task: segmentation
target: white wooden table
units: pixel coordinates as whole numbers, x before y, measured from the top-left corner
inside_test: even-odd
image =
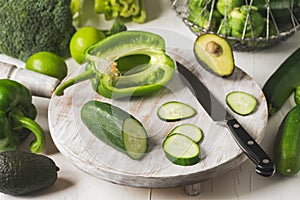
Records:
[[[38,110],[38,116],[37,120],[43,127],[47,135],[47,142],[45,154],[53,159],[60,168],[58,179],[53,186],[47,189],[31,195],[22,197],[15,197],[3,194],[0,194],[0,200],[24,199],[79,200],[87,199],[124,200],[176,200],[219,199],[266,200],[299,199],[299,189],[300,179],[297,175],[293,177],[286,178],[276,175],[270,178],[263,178],[255,173],[253,164],[248,160],[238,167],[220,176],[201,183],[200,187],[201,193],[196,196],[187,196],[183,188],[155,189],[132,188],[113,184],[93,177],[83,172],[75,167],[70,163],[66,159],[56,148],[51,139],[49,132],[47,114],[49,99],[35,97],[34,102]],[[285,58],[300,45],[300,33],[298,32],[290,39],[275,48],[259,52],[244,53],[240,52],[233,52],[238,66],[252,76],[261,87],[267,79],[276,69]],[[146,5],[148,10],[149,22],[140,25],[132,23],[127,24],[129,29],[158,28],[170,29],[183,34],[187,37],[194,39],[195,37],[191,32],[176,15],[169,4],[168,0],[148,0]],[[276,115],[269,119],[265,136],[261,144],[266,151],[272,155],[272,148],[274,140],[279,124],[283,117],[290,107],[292,101],[288,101],[285,105]],[[84,22],[88,25],[101,24],[101,20],[95,19]],[[68,62],[71,72],[77,65],[70,59]]]

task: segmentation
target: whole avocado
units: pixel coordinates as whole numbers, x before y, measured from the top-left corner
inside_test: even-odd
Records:
[[[0,153],[0,192],[7,194],[16,196],[25,194],[40,190],[49,186],[53,184],[57,179],[57,171],[59,170],[52,159],[42,155],[21,151],[8,151]]]

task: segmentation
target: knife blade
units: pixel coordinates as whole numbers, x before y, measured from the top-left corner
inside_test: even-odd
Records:
[[[217,122],[224,121],[226,125],[230,130],[235,140],[239,146],[243,151],[250,159],[256,166],[256,172],[260,175],[267,177],[272,176],[275,171],[275,167],[274,163],[270,157],[262,148],[251,136],[243,127],[226,109],[199,79],[199,78],[192,73],[192,72],[179,62],[176,62],[178,72],[179,72],[181,79],[184,83],[189,88],[203,108],[212,119]]]

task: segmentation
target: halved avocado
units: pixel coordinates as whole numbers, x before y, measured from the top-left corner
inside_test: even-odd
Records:
[[[229,43],[223,38],[215,34],[212,34],[208,33],[206,34],[200,35],[196,40],[194,44],[194,53],[197,60],[200,64],[202,66],[206,69],[218,75],[223,77],[225,76],[229,76],[232,74],[235,67],[234,61],[233,52]]]

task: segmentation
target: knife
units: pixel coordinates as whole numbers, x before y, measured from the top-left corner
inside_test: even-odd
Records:
[[[275,171],[275,167],[273,162],[271,158],[267,154],[249,134],[235,118],[231,114],[226,111],[226,109],[197,77],[193,73],[180,63],[176,62],[178,72],[182,75],[181,80],[187,85],[198,101],[206,111],[211,118],[215,121],[220,122],[225,122],[227,126],[230,130],[235,140],[240,147],[243,151],[250,159],[256,166],[256,172],[260,175],[267,177],[272,176]]]

